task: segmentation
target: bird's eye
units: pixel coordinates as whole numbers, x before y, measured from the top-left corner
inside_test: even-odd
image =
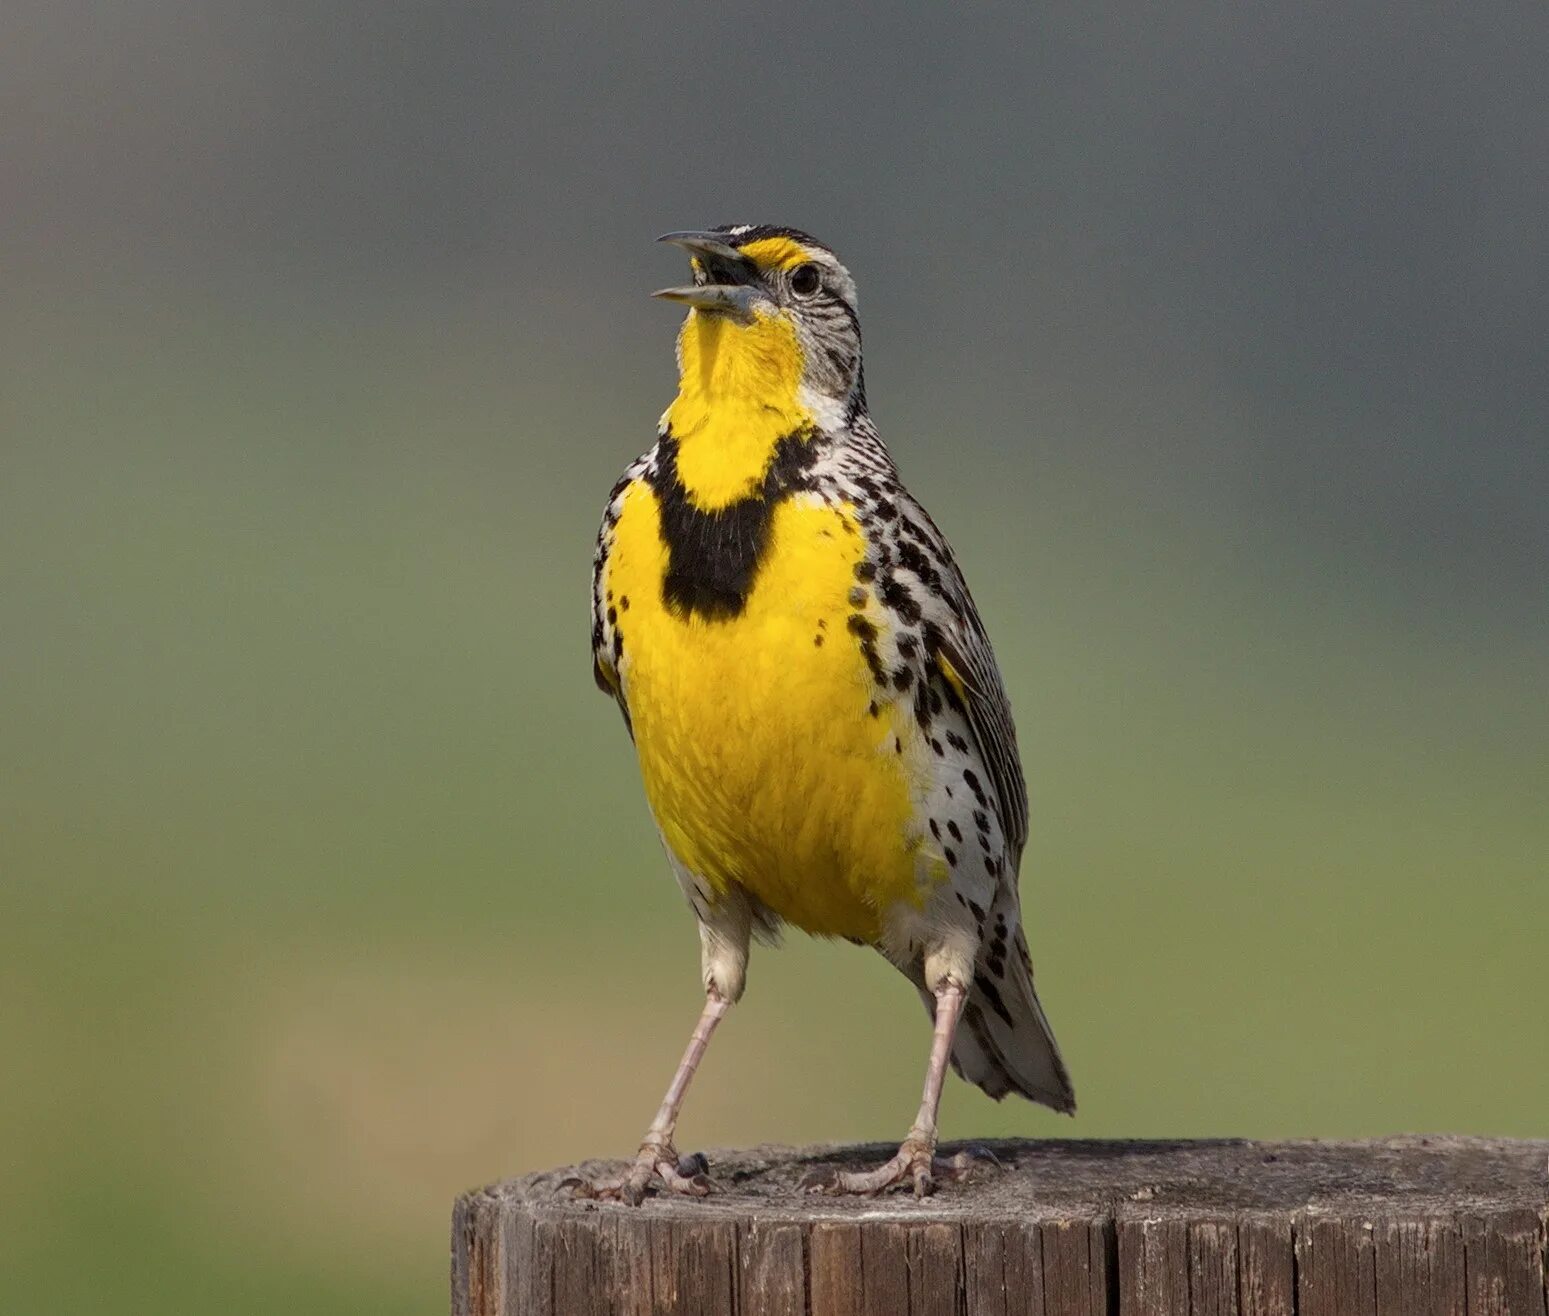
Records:
[[[798,296],[809,297],[816,293],[822,284],[817,266],[809,263],[799,266],[791,276],[791,288]]]

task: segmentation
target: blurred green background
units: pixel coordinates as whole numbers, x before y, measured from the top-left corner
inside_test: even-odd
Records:
[[[1426,1129],[1545,1135],[1549,1057],[1544,1041],[1549,834],[1549,397],[1543,7],[1486,6],[1446,17],[1360,5],[899,8],[886,17],[804,4],[633,8],[151,0],[108,6],[22,0],[0,17],[0,236],[0,1307],[7,1312],[427,1312],[445,1303],[447,1210],[456,1191],[512,1172],[634,1148],[698,1009],[696,936],[650,827],[618,712],[591,687],[586,606],[591,542],[606,492],[671,397],[673,314],[644,295],[681,274],[656,232],[732,220],[797,223],[835,244],[860,280],[873,410],[910,480],[955,542],[994,636],[1019,717],[1035,817],[1022,888],[1044,995],[1078,1082],[1077,1121],[949,1088],[947,1135],[1354,1135]],[[798,939],[755,957],[750,993],[718,1039],[685,1116],[683,1145],[899,1136],[914,1107],[927,1032],[915,994],[875,956]]]

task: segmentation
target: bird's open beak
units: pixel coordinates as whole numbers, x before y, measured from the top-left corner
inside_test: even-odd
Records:
[[[683,247],[701,264],[707,275],[707,283],[661,289],[653,293],[655,297],[693,307],[699,310],[733,315],[742,319],[751,318],[753,303],[759,294],[754,263],[727,243],[723,234],[700,231],[686,231],[663,234],[658,240]]]

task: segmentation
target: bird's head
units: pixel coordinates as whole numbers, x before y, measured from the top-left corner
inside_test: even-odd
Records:
[[[655,296],[691,307],[679,341],[680,366],[687,382],[695,370],[705,376],[702,386],[711,387],[718,381],[747,391],[756,375],[773,388],[778,380],[796,389],[808,411],[825,419],[863,399],[861,340],[854,281],[832,250],[809,235],[793,228],[765,225],[728,225],[708,230],[668,233],[658,240],[682,247],[690,253],[693,283],[656,291]]]

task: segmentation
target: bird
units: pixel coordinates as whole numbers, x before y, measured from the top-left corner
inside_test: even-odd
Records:
[[[930,1193],[940,1177],[962,1177],[964,1158],[937,1159],[939,1104],[947,1066],[997,1100],[1012,1092],[1067,1114],[1076,1109],[1072,1082],[1035,988],[1017,885],[1028,825],[1027,796],[1009,700],[985,629],[951,546],[904,482],[868,411],[855,281],[832,249],[796,227],[739,224],[665,234],[658,240],[687,251],[693,281],[652,294],[687,309],[677,339],[678,388],[649,449],[626,469],[609,494],[593,557],[592,640],[595,682],[621,709],[665,854],[698,923],[704,1005],[680,1064],[627,1172],[586,1189],[635,1205],[654,1191],[701,1195],[714,1189],[703,1156],[679,1157],[674,1140],[684,1096],[717,1026],[744,993],[751,941],[775,941],[784,925],[878,949],[916,988],[934,1022],[920,1108],[895,1156],[872,1170],[840,1170],[813,1187],[833,1194]]]

